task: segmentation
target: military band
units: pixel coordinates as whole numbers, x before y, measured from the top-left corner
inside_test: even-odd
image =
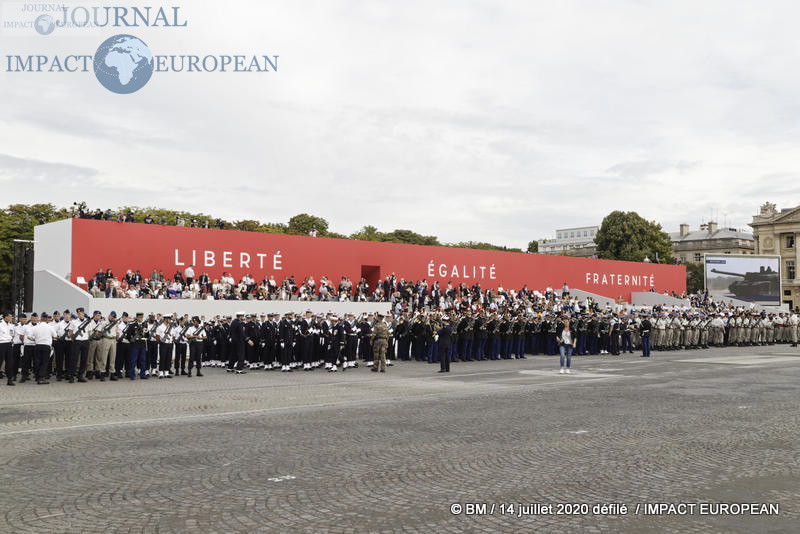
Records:
[[[645,357],[652,351],[738,347],[787,343],[796,348],[800,320],[795,313],[733,309],[721,310],[683,309],[610,312],[596,310],[475,310],[468,307],[462,310],[421,310],[392,314],[345,314],[295,313],[205,317],[167,316],[123,313],[119,319],[114,311],[104,317],[98,310],[88,316],[83,309],[15,317],[5,312],[0,323],[0,365],[9,386],[32,380],[45,385],[51,377],[71,383],[98,380],[138,379],[203,376],[202,367],[223,367],[235,375],[257,370],[291,372],[295,370],[336,372],[358,367],[359,359],[375,371],[383,371],[396,360],[439,363],[441,372],[449,372],[451,362],[524,358],[528,355],[557,355],[557,331],[566,319],[574,326],[575,355],[616,355],[640,349]]]

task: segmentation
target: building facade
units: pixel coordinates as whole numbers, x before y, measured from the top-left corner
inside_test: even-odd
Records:
[[[798,265],[800,265],[800,253],[797,243],[800,238],[800,206],[778,210],[775,204],[768,202],[761,206],[759,214],[754,216],[750,225],[753,229],[756,254],[779,255],[781,259],[782,302],[789,305],[793,309],[800,304],[800,279],[798,279]]]
[[[539,247],[538,252],[542,254],[561,255],[568,255],[578,257],[592,257],[596,255],[596,246],[594,242],[594,238],[600,226],[588,226],[586,227],[581,227],[561,229],[556,230],[556,239],[539,240]]]
[[[754,238],[752,234],[733,228],[720,228],[716,222],[709,222],[700,226],[699,230],[691,232],[688,224],[680,224],[680,231],[670,233],[674,255],[680,263],[687,264],[691,263],[702,264],[705,254],[755,254]]]

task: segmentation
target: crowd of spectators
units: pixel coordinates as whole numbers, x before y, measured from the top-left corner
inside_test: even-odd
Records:
[[[76,218],[124,222],[137,222],[135,215],[130,210],[113,212],[110,208],[105,210],[99,209],[91,210],[87,208],[85,202],[77,203],[72,204],[71,217]],[[184,227],[187,226],[195,228],[209,228],[213,227],[219,229],[225,229],[225,222],[218,218],[214,220],[213,224],[208,220],[199,220],[193,217],[187,221],[183,216],[175,216],[174,221],[169,221],[165,215],[161,215],[156,218],[148,212],[143,218],[141,222],[145,224],[171,225]]]
[[[341,276],[337,282],[325,275],[316,280],[312,275],[299,280],[293,274],[278,280],[271,274],[259,280],[251,274],[246,274],[237,280],[230,272],[224,272],[221,277],[211,279],[206,271],[196,275],[193,265],[182,271],[178,270],[170,276],[156,269],[146,275],[137,270],[128,270],[123,276],[117,277],[111,269],[100,269],[88,282],[88,290],[95,297],[118,298],[231,300],[256,300],[348,302],[390,302],[395,313],[420,309],[505,311],[510,310],[593,312],[615,311],[628,307],[621,297],[601,308],[592,298],[582,299],[570,298],[570,291],[566,284],[556,290],[551,287],[541,290],[531,290],[525,285],[518,290],[505,288],[501,284],[495,289],[483,289],[480,284],[473,284],[420,280],[407,280],[392,273],[373,287],[362,277],[356,284],[347,276]],[[665,296],[683,299],[687,304],[655,306],[654,310],[691,311],[728,313],[743,308],[731,302],[717,302],[706,291],[690,295],[664,292]]]
[[[343,302],[391,302],[395,312],[429,308],[437,308],[441,310],[474,308],[498,311],[531,307],[559,311],[568,301],[570,309],[597,309],[591,299],[581,302],[569,298],[569,290],[566,284],[558,291],[549,286],[544,291],[530,290],[526,285],[518,290],[506,289],[501,285],[494,289],[483,289],[480,284],[473,284],[419,280],[407,280],[392,273],[373,287],[362,277],[356,284],[347,276],[341,276],[337,282],[323,275],[318,281],[312,275],[299,280],[292,275],[277,281],[273,275],[264,276],[260,281],[249,273],[237,280],[227,271],[221,277],[212,279],[205,271],[197,275],[192,265],[182,271],[178,270],[169,277],[161,270],[154,270],[145,276],[138,270],[128,270],[124,276],[117,277],[111,269],[100,269],[88,282],[88,290],[94,297],[121,298],[191,299],[220,300],[281,300]]]

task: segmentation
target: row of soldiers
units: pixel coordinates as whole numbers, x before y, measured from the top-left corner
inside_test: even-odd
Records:
[[[132,317],[124,312],[119,319],[114,311],[105,318],[99,310],[88,316],[81,307],[74,313],[32,314],[30,318],[23,314],[16,323],[8,312],[0,323],[0,370],[12,386],[20,373],[22,383],[32,376],[41,383],[54,374],[58,381],[66,380],[70,383],[109,379],[114,381],[126,376],[131,379],[168,378],[175,376],[202,376],[202,366],[226,367],[228,372],[240,374],[256,369],[291,371],[301,368],[307,371],[322,367],[332,372],[358,367],[358,358],[373,364],[373,346],[378,348],[377,370],[385,371],[385,355],[394,351],[387,346],[392,338],[391,326],[380,313],[366,315],[357,320],[352,313],[340,318],[334,314],[278,314],[219,316],[213,318],[152,314],[146,319],[141,312]],[[33,339],[32,330],[41,323],[49,326],[40,339]],[[47,351],[46,364],[34,365],[34,355]]]
[[[434,310],[383,316],[379,314],[353,315],[294,313],[205,317],[136,315],[110,313],[106,318],[97,310],[90,317],[80,308],[74,312],[22,316],[15,322],[9,313],[0,322],[0,368],[12,385],[19,372],[25,382],[33,372],[36,381],[45,381],[52,373],[57,380],[78,381],[149,377],[202,376],[202,366],[226,367],[228,372],[242,374],[251,369],[288,371],[324,368],[331,372],[357,367],[360,359],[370,365],[385,354],[389,366],[393,360],[441,361],[525,358],[525,354],[556,354],[559,326],[567,317],[576,336],[576,354],[620,354],[642,346],[642,321],[646,320],[645,334],[654,350],[668,350],[787,343],[797,344],[798,318],[795,314],[745,311],[664,311],[651,314],[627,313],[564,313],[551,311],[513,310],[498,312],[449,311],[447,316]],[[33,329],[41,320],[52,327],[52,337],[41,331]],[[39,367],[34,355],[46,353],[50,355]],[[446,334],[446,343],[438,334]]]

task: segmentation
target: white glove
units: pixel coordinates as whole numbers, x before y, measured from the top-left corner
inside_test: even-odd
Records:
[[[285,343],[283,342],[281,342],[281,348],[285,348]]]
[[[434,336],[434,341],[438,341],[439,337],[438,334]]]

